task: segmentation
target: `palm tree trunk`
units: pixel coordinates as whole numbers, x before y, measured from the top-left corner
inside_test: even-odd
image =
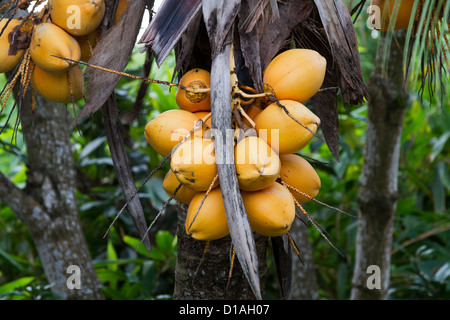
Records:
[[[174,300],[250,300],[256,299],[240,265],[236,256],[233,260],[232,244],[230,236],[217,240],[211,241],[207,247],[206,241],[199,241],[192,238],[187,234],[184,227],[187,209],[185,205],[178,206],[178,216],[177,235],[178,243],[177,262],[175,270],[175,277]],[[264,286],[266,270],[266,266],[265,262],[266,258],[267,238],[254,233],[259,265],[259,276],[262,295],[264,294]]]
[[[358,199],[359,203],[359,219],[356,244],[355,264],[352,283],[351,299],[386,299],[389,293],[391,250],[393,231],[393,225],[398,194],[398,168],[400,148],[400,142],[403,126],[403,121],[407,106],[408,92],[404,85],[406,75],[403,69],[403,48],[405,40],[405,32],[397,32],[392,41],[388,58],[387,71],[383,72],[382,64],[383,58],[383,52],[386,45],[386,35],[382,34],[376,60],[375,72],[368,84],[368,88],[371,100],[368,105],[368,115],[364,159]]]

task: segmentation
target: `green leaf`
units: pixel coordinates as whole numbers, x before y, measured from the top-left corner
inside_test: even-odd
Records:
[[[0,294],[4,294],[13,291],[17,288],[23,287],[28,285],[37,278],[33,276],[26,276],[28,277],[23,277],[18,279],[7,283],[0,286]]]
[[[122,239],[125,243],[135,250],[138,246],[140,242],[140,239],[125,235]],[[150,254],[145,247],[146,246],[139,246],[137,253],[150,258],[151,257]],[[153,252],[153,247],[152,250]]]
[[[450,131],[448,131],[446,132],[438,138],[433,140],[432,143],[431,161],[435,161],[434,160],[442,151],[447,142],[447,141],[450,137]]]
[[[158,231],[156,235],[156,244],[161,251],[162,253],[169,254],[172,252],[173,237],[171,233],[168,231]]]
[[[6,260],[17,269],[21,272],[24,272],[24,268],[9,254],[0,248],[0,256],[2,257]]]
[[[117,260],[117,253],[114,248],[113,244],[111,240],[109,240],[107,246],[107,256],[108,260],[113,260],[111,261]],[[113,263],[112,263],[108,265],[108,267],[109,269],[115,271],[118,269],[118,265]]]
[[[95,139],[87,144],[86,145],[82,150],[80,153],[79,158],[80,159],[86,158],[86,157],[102,145],[103,145],[106,140],[106,137],[104,136]]]

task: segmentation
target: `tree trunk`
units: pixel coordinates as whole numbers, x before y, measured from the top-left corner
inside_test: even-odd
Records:
[[[52,290],[63,299],[103,299],[103,295],[100,289],[100,283],[97,277],[84,236],[77,209],[75,194],[75,175],[71,142],[71,118],[64,105],[51,102],[37,96],[36,113],[32,116],[30,98],[28,94],[20,109],[21,121],[24,140],[27,146],[28,167],[26,188],[22,190],[18,188],[2,174],[0,174],[0,197],[15,213],[29,231],[38,251],[48,282],[53,285]],[[79,267],[80,288],[70,288],[70,284],[76,284],[68,278],[75,274],[67,268],[73,265]]]
[[[215,300],[243,300],[256,299],[248,283],[237,258],[234,258],[234,264],[231,270],[231,277],[228,281],[231,266],[232,254],[232,245],[230,236],[215,241],[211,241],[206,251],[206,241],[199,241],[194,239],[187,235],[184,227],[186,216],[187,206],[181,204],[178,209],[178,222],[177,231],[178,245],[177,262],[175,270],[175,277],[174,300],[202,300],[206,299]],[[263,262],[259,264],[259,276],[262,295],[264,294],[264,286],[266,271],[265,259],[266,259],[267,238],[259,235],[255,234],[255,241],[257,248],[258,261]]]
[[[386,299],[388,295],[390,276],[391,249],[394,219],[398,194],[398,168],[401,136],[404,116],[407,106],[408,93],[404,85],[405,73],[403,69],[403,48],[405,40],[405,32],[397,32],[392,40],[386,73],[382,70],[383,53],[386,43],[386,35],[382,34],[376,60],[375,72],[368,84],[368,88],[371,99],[368,106],[368,114],[364,160],[358,198],[359,204],[359,219],[356,243],[355,264],[352,283],[351,299]]]

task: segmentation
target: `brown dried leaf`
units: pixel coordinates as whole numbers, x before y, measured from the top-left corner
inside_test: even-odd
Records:
[[[343,96],[343,101],[345,105],[352,104],[352,105],[361,104],[369,97],[366,86],[363,79],[360,64],[360,59],[356,35],[350,13],[343,0],[329,1],[324,1],[314,0],[316,5],[330,45],[331,51],[333,55],[333,63],[337,64],[340,74],[338,78],[338,82]]]
[[[118,23],[108,30],[94,49],[90,64],[107,68],[112,70],[123,71],[128,63],[140,28],[145,6],[145,1],[134,1],[126,11]],[[86,74],[88,80],[86,92],[86,104],[77,117],[73,121],[74,126],[83,118],[97,111],[104,104],[111,94],[121,77],[120,75],[87,67]]]
[[[147,46],[151,47],[155,55],[156,63],[160,66],[180,39],[180,38],[189,26],[197,16],[200,11],[202,0],[186,0],[182,1],[176,0],[165,0],[152,22],[148,27],[139,41],[139,43],[143,43]]]
[[[239,9],[241,1],[239,0],[232,0],[219,2],[213,1],[206,1],[202,1],[202,11],[211,46],[211,56],[213,59],[224,46],[224,42],[233,25]]]
[[[286,41],[289,37],[293,28],[301,22],[307,19],[311,14],[313,7],[309,1],[304,1],[292,0],[290,1],[279,4],[279,9],[280,19],[269,22],[267,24],[258,26],[260,28],[261,36],[260,44],[261,52],[261,64],[263,70],[286,43]]]

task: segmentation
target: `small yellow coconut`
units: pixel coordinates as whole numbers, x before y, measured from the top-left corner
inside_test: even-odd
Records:
[[[240,189],[248,191],[254,191],[266,188],[276,181],[279,175],[281,166],[280,165],[280,160],[277,153],[263,140],[255,136],[248,136],[238,142],[235,148],[235,160],[237,176]]]
[[[244,204],[248,217],[252,229],[262,235],[273,237],[282,235],[288,232],[295,218],[295,204],[291,194],[287,188],[277,182],[276,182],[267,188],[256,191],[242,191],[242,196]]]
[[[224,237],[229,234],[229,229],[222,197],[222,193],[220,188],[216,188],[207,195],[202,205],[201,204],[206,194],[206,192],[199,193],[195,195],[190,204],[188,210],[185,225],[185,229],[188,234],[195,239],[200,240],[216,240]],[[200,210],[199,210],[200,204],[201,206]]]
[[[217,174],[217,168],[215,158],[214,145],[212,140],[195,137],[184,142],[178,147],[172,155],[170,166],[179,181],[187,187],[196,191],[207,191],[214,181],[213,188],[219,185],[219,179],[214,180]]]
[[[9,35],[13,29],[20,25],[20,21],[16,19],[12,19],[8,22],[9,19],[5,18],[0,20],[0,32],[3,30],[3,32],[0,37],[0,73],[4,73],[13,70],[18,64],[24,53],[23,49],[17,51],[16,55],[9,55],[8,53],[10,46],[9,39]],[[6,26],[7,23],[9,24]]]
[[[204,111],[211,111],[210,92],[198,93],[194,93],[178,88],[176,95],[176,103],[181,109],[186,110],[191,112]],[[208,71],[201,69],[197,68],[191,70],[184,74],[179,83],[181,85],[188,88],[201,89],[210,88],[210,74]]]
[[[58,73],[50,73],[43,70],[37,66],[34,67],[31,78],[32,87],[42,96],[54,102],[67,103],[72,103],[72,94],[75,102],[79,100],[83,97],[84,89],[84,79],[82,70],[79,65],[75,65],[67,71]]]
[[[319,176],[315,170],[307,160],[300,156],[295,154],[286,154],[281,156],[280,154],[281,166],[280,178],[287,184],[308,195],[308,197],[292,189],[289,189],[296,199],[300,204],[309,201],[311,196],[312,198],[316,197],[320,190],[321,186],[321,181]]]
[[[71,36],[57,25],[50,23],[41,23],[35,27],[30,44],[30,55],[35,64],[40,68],[48,72],[62,72],[67,70],[76,63],[55,57],[56,56],[78,61],[81,56],[81,50],[79,45],[75,38]]]
[[[415,0],[403,0],[399,1],[391,0],[372,0],[370,5],[378,7],[378,10],[372,10],[372,13],[369,18],[373,20],[376,29],[383,31],[406,29],[408,28],[411,18],[415,18],[412,12],[414,5]],[[392,27],[389,26],[392,19],[396,19]],[[398,9],[396,17],[394,12],[398,6]],[[396,3],[401,3],[395,7]]]
[[[303,148],[310,142],[317,130],[320,124],[320,119],[304,105],[294,100],[281,100],[280,103],[285,106],[291,116],[299,122],[294,120],[280,107],[276,103],[272,103],[261,112],[256,120],[256,129],[258,136],[264,140],[276,151],[280,154],[287,154],[297,152]],[[309,130],[304,127],[305,125]]]
[[[327,63],[325,58],[316,51],[308,49],[291,49],[281,53],[272,60],[263,72],[263,82],[271,89],[278,100],[285,100],[283,99],[294,100],[303,103],[317,93],[323,83],[325,76]]]
[[[144,134],[147,141],[160,155],[167,156],[178,143],[191,132],[199,121],[201,119],[192,113],[184,110],[175,109],[169,110],[162,113],[146,124]],[[195,129],[191,137],[197,135],[201,136],[204,129],[202,128],[199,133]]]
[[[91,33],[87,35],[83,36],[78,36],[74,38],[78,41],[81,51],[81,56],[80,60],[86,62],[87,62],[91,59],[93,49],[94,49],[98,42],[100,34],[100,28],[97,28]]]
[[[170,197],[178,187],[180,183],[176,177],[172,170],[169,170],[166,175],[163,181],[163,188]],[[197,192],[182,185],[175,195],[174,199],[185,204],[189,204],[194,196],[198,193]]]
[[[89,34],[95,30],[99,26],[105,15],[105,4],[104,0],[50,0],[49,4],[50,14],[52,21],[72,35],[77,36],[81,36]]]

